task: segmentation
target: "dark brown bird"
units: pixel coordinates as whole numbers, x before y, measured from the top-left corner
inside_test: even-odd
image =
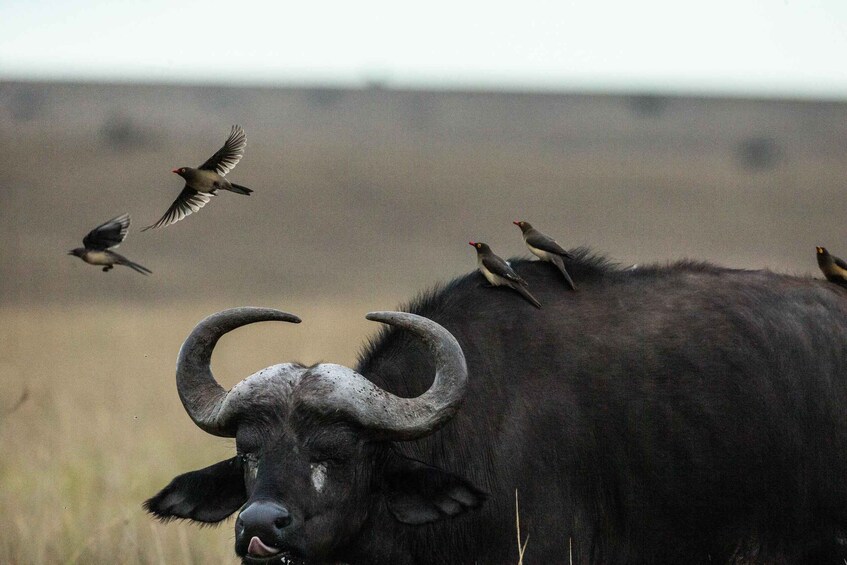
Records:
[[[825,247],[816,246],[818,266],[825,276],[827,280],[838,284],[847,288],[847,262],[838,257],[831,255]]]
[[[475,248],[477,252],[478,262],[478,269],[483,276],[487,279],[491,286],[505,286],[513,289],[523,296],[527,300],[537,308],[541,308],[541,304],[527,289],[528,283],[514,271],[508,263],[494,253],[486,243],[470,241],[469,244]]]
[[[565,267],[563,258],[572,259],[574,258],[553,239],[539,231],[526,221],[514,221],[513,223],[521,229],[525,243],[530,252],[542,260],[552,263],[559,269],[568,285],[572,290],[576,290],[574,283]]]
[[[102,272],[107,272],[117,265],[124,265],[142,274],[147,275],[153,272],[138,264],[111,250],[120,245],[126,237],[130,223],[130,218],[128,214],[123,214],[96,227],[83,238],[84,247],[76,248],[67,253],[79,257],[87,263],[104,267]]]
[[[197,168],[181,167],[172,171],[185,179],[185,186],[174,202],[166,212],[156,223],[146,227],[142,231],[165,226],[175,223],[203,207],[218,190],[225,190],[244,195],[249,195],[254,191],[243,186],[232,183],[224,177],[231,171],[242,158],[246,144],[246,134],[240,126],[234,125],[223,147],[204,163]]]

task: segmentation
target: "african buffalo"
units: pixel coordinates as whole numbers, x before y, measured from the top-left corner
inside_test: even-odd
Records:
[[[370,342],[355,371],[338,365],[275,365],[252,375],[227,392],[216,383],[208,365],[218,337],[244,324],[265,320],[299,321],[293,316],[272,310],[245,308],[221,312],[201,322],[182,346],[177,369],[178,392],[192,420],[210,434],[236,438],[237,457],[178,477],[145,505],[157,518],[217,522],[235,513],[235,552],[248,563],[449,564],[516,563],[515,490],[519,492],[521,530],[528,540],[524,563],[694,564],[721,563],[844,563],[847,538],[847,291],[827,282],[763,271],[738,270],[688,262],[623,271],[583,251],[566,264],[579,290],[568,292],[553,264],[512,261],[544,307],[539,311],[509,290],[482,288],[478,273],[459,278],[412,302],[408,314],[378,313],[368,317],[391,325]]]

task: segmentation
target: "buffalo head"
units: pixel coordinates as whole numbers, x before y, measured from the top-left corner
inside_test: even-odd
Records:
[[[324,363],[309,367],[290,363],[271,366],[251,375],[227,391],[218,384],[209,368],[213,349],[220,336],[248,323],[273,320],[299,323],[297,316],[271,309],[235,308],[210,316],[198,324],[180,349],[176,376],[179,395],[190,418],[207,433],[236,439],[237,457],[179,476],[144,504],[146,509],[161,520],[186,519],[206,523],[218,522],[238,511],[235,526],[235,551],[245,562],[323,563],[347,560],[349,555],[367,551],[369,533],[379,529],[381,520],[393,520],[408,524],[422,524],[457,515],[482,503],[484,494],[459,476],[398,454],[392,442],[414,440],[434,433],[454,416],[461,405],[466,388],[467,370],[462,350],[453,336],[440,325],[417,315],[395,312],[372,312],[367,318],[411,331],[426,344],[435,361],[436,372],[431,388],[417,398],[400,398],[384,390],[350,368]]]

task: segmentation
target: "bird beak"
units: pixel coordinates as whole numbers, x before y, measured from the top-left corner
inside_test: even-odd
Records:
[[[513,222],[514,225],[518,225],[518,226],[520,225],[520,221],[516,221],[518,220],[514,221]]]
[[[469,241],[469,245],[474,246],[477,244],[473,241]]]
[[[179,170],[177,169],[175,169],[171,171],[172,173],[179,174]]]
[[[67,255],[74,255],[74,252],[72,251],[68,251]]]

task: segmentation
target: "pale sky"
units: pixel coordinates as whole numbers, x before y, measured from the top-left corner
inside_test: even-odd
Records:
[[[375,81],[397,88],[491,88],[557,90],[635,90],[847,99],[847,0],[717,0],[541,1],[499,2],[428,0],[424,2],[352,0],[344,2],[314,1],[291,2],[126,0],[0,0],[0,80],[45,79],[290,85],[307,84],[358,86]]]

